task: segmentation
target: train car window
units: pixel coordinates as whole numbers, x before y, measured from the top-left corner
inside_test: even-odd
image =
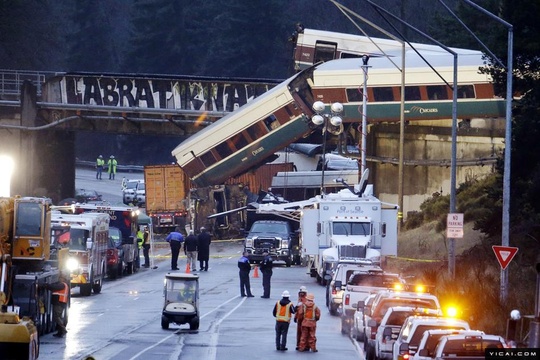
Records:
[[[258,139],[264,136],[267,132],[262,124],[263,123],[262,121],[256,123],[252,125],[247,129],[245,130],[251,139]]]
[[[337,43],[321,41],[317,41],[315,45],[314,63],[317,63],[321,61],[325,62],[326,61],[332,60],[336,58]]]
[[[362,95],[361,91],[357,88],[348,88],[350,89],[346,89],[347,98],[349,102],[359,102],[363,101]]]
[[[212,153],[212,150],[210,150],[203,154],[199,157],[203,164],[207,167],[211,166],[212,165],[217,162],[217,160]]]
[[[447,88],[445,85],[429,85],[431,86],[426,86],[427,90],[428,99],[431,100],[435,100],[448,99]]]
[[[405,99],[406,101],[410,101],[421,100],[420,89],[418,86],[406,86],[405,89]]]
[[[372,88],[374,99],[375,102],[394,101],[394,99],[392,87],[375,87],[373,88]]]
[[[272,131],[279,127],[280,125],[275,115],[272,114],[265,119],[263,120],[266,127],[269,131]]]
[[[230,140],[227,140],[216,146],[216,150],[221,157],[222,159],[227,157],[233,153],[233,148],[230,147]]]
[[[250,144],[249,143],[249,142],[245,137],[243,133],[239,133],[231,138],[231,141],[238,150],[243,148]]]
[[[473,85],[462,85],[458,86],[458,98],[475,98],[474,88]]]

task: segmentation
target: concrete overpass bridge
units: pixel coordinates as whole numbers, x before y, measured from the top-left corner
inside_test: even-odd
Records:
[[[75,166],[75,132],[91,132],[117,134],[174,136],[179,138],[187,136],[218,119],[278,84],[279,80],[263,79],[219,78],[184,76],[115,74],[35,72],[12,71],[0,71],[0,153],[11,156],[15,160],[16,170],[11,184],[12,194],[46,196],[56,200],[72,196],[74,192]]]
[[[10,155],[15,161],[16,169],[11,184],[12,194],[50,197],[54,201],[73,196],[75,184],[75,134],[81,132],[184,137],[194,133],[278,84],[280,80],[260,79],[237,79],[182,76],[118,74],[72,73],[0,71],[0,154]],[[405,138],[405,194],[404,210],[415,209],[428,196],[435,192],[448,193],[451,139],[450,121],[423,121],[408,125]],[[489,172],[498,152],[503,148],[504,134],[504,119],[468,119],[460,122],[458,133],[458,183],[484,173]],[[396,185],[390,179],[397,179],[397,151],[399,139],[399,123],[381,123],[372,125],[368,135],[368,154],[367,159],[370,163],[371,177],[380,198],[386,201],[397,203]]]

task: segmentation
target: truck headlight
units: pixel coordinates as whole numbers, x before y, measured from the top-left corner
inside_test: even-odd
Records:
[[[77,259],[73,258],[69,258],[66,262],[66,268],[71,272],[73,272],[79,268],[79,263]]]
[[[289,241],[287,240],[281,240],[281,248],[287,249],[288,247]]]
[[[253,245],[253,240],[251,239],[246,239],[245,246],[246,247],[252,247]]]

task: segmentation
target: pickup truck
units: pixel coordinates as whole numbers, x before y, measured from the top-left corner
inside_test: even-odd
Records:
[[[366,307],[364,303],[360,302],[357,307],[363,311],[364,319],[363,323],[365,327],[363,332],[365,337],[364,342],[364,349],[366,353],[366,358],[374,358],[375,346],[375,337],[380,323],[388,308],[398,306],[406,306],[431,309],[442,311],[437,297],[433,294],[402,291],[385,290],[378,293],[374,299],[372,305]]]
[[[485,332],[478,330],[464,330],[442,329],[434,329],[425,331],[420,342],[418,346],[417,352],[413,355],[413,360],[431,360],[434,355],[434,351],[441,337],[448,335],[470,335],[468,336],[483,335]]]
[[[362,271],[368,269],[379,269],[379,267],[373,266],[371,262],[347,260],[338,262],[333,269],[331,278],[328,274],[325,277],[327,281],[326,294],[326,305],[328,308],[331,315],[336,316],[338,315],[338,310],[342,303],[344,289],[348,279],[357,271]]]
[[[441,337],[434,351],[433,358],[437,360],[458,359],[470,360],[485,359],[485,355],[491,348],[495,352],[506,347],[504,339],[497,335],[489,335],[485,334],[473,335],[462,334],[458,335],[448,335]]]
[[[375,342],[374,351],[376,359],[392,359],[393,343],[397,338],[402,327],[405,321],[408,317],[413,315],[432,316],[438,316],[442,314],[439,310],[406,306],[389,307],[378,327],[375,337]]]
[[[418,348],[419,344],[424,332],[431,329],[445,329],[470,330],[470,327],[467,321],[448,317],[416,316],[410,316],[404,323],[396,340],[393,345],[393,360],[404,359],[409,359],[414,356]]]
[[[352,327],[354,314],[356,310],[357,304],[360,300],[365,300],[369,294],[390,288],[396,285],[403,286],[404,282],[398,274],[384,272],[380,267],[372,266],[361,270],[355,271],[349,278],[343,294],[341,314],[341,334],[350,334]]]

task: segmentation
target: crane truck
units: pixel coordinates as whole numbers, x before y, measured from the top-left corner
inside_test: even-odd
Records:
[[[316,277],[318,282],[325,286],[327,279],[331,279],[332,270],[339,261],[357,261],[362,262],[369,261],[375,265],[381,265],[381,256],[397,256],[397,219],[398,205],[384,203],[373,195],[373,186],[365,184],[369,173],[366,169],[359,184],[351,187],[340,179],[335,180],[342,183],[347,187],[336,193],[318,195],[308,200],[279,204],[260,204],[256,211],[260,213],[271,213],[300,222],[300,241],[303,260],[307,263],[311,277]]]
[[[36,359],[39,354],[39,336],[55,330],[55,322],[53,316],[52,295],[51,291],[44,289],[43,285],[58,281],[62,265],[66,257],[66,251],[58,251],[56,261],[50,260],[51,228],[51,200],[47,198],[27,197],[5,197],[0,199],[0,354],[16,354],[15,358]],[[67,310],[63,319],[67,322]]]

